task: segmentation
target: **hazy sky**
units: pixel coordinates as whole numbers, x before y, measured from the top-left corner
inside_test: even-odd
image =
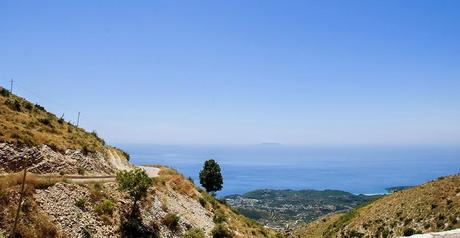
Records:
[[[275,142],[287,144],[460,144],[460,1],[250,1],[93,1],[8,1],[0,0],[0,85],[7,86],[11,77],[16,81],[15,92],[43,105],[59,116],[64,113],[67,120],[75,121],[78,110],[82,112],[81,123],[84,128],[97,131],[110,142],[125,142],[225,144],[248,144],[264,142]]]

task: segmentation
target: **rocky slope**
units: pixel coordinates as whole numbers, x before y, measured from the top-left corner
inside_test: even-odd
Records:
[[[436,180],[414,187],[396,192],[387,196],[385,196],[361,207],[355,209],[347,213],[330,215],[299,228],[294,233],[294,237],[394,237],[440,231],[445,231],[460,228],[460,175],[442,177]]]
[[[85,154],[80,150],[67,149],[63,153],[52,149],[46,145],[34,146],[16,145],[9,143],[0,143],[0,174],[5,173],[12,173],[17,172],[27,167],[30,172],[38,174],[114,174],[117,170],[124,169],[128,169],[132,167],[119,151],[111,148],[105,148],[104,151]],[[28,160],[24,160],[25,156],[28,156]]]

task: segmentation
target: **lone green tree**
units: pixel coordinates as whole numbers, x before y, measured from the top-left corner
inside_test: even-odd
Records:
[[[221,190],[223,186],[223,178],[221,172],[221,170],[219,164],[214,160],[213,159],[205,161],[203,169],[201,170],[199,174],[200,180],[201,185],[205,188],[207,192],[215,192]]]

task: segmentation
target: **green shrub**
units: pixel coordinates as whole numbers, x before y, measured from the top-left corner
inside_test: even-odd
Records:
[[[429,223],[425,223],[424,226],[425,229],[429,229],[431,226],[431,224]]]
[[[138,168],[130,171],[122,171],[117,173],[116,180],[118,182],[119,190],[127,192],[131,198],[133,202],[134,207],[140,199],[144,198],[147,194],[148,189],[152,183],[152,179],[148,176],[144,170]]]
[[[129,162],[130,159],[130,155],[126,152],[122,150],[117,148]]]
[[[92,235],[88,227],[86,226],[85,226],[81,228],[82,236],[84,238],[91,238],[92,236]]]
[[[11,110],[18,111],[16,112],[21,112],[22,107],[21,103],[17,100],[12,101],[8,100],[7,99],[7,104]]]
[[[403,232],[404,236],[410,236],[415,234],[415,230],[411,228],[405,228]]]
[[[77,169],[77,173],[80,175],[84,175],[85,173],[85,168],[81,166],[80,165]]]
[[[40,120],[38,121],[45,125],[50,126],[52,125],[52,119],[48,117],[44,118],[37,119]]]
[[[98,201],[104,198],[105,194],[103,190],[103,188],[101,184],[100,183],[96,183],[91,186],[90,189],[90,196],[93,201]]]
[[[204,233],[201,229],[195,228],[196,229],[192,229],[186,232],[181,238],[205,238],[205,234]]]
[[[169,228],[171,230],[177,230],[179,226],[179,217],[177,215],[173,214],[169,214],[165,216],[163,220],[163,224]]]
[[[224,226],[221,224],[217,224],[219,225],[215,226],[211,233],[213,238],[232,238],[233,236],[233,235],[230,230],[229,230]]]
[[[200,203],[202,207],[206,207],[206,203],[207,205],[206,199],[202,198],[204,197],[199,197],[199,203]]]
[[[406,226],[412,222],[412,219],[408,218],[404,220],[404,225]]]
[[[105,215],[101,215],[99,218],[99,220],[101,220],[104,224],[109,225],[113,224],[112,223],[112,220],[110,215],[109,215],[103,214]]]
[[[95,137],[96,139],[97,140],[103,144],[104,145],[105,145],[105,141],[101,138],[100,138],[95,130],[94,129],[91,133],[91,135]]]
[[[31,102],[26,102],[25,107],[27,110],[32,110],[33,108],[33,104],[29,103]]]
[[[82,152],[84,156],[85,154],[85,156],[89,154],[90,152],[90,150],[87,145],[84,145],[82,148],[81,152]]]
[[[0,95],[5,97],[9,97],[11,93],[6,89],[1,87],[0,88]]]
[[[224,212],[220,209],[217,209],[215,212],[214,216],[213,221],[218,224],[221,223],[225,222],[226,220],[226,216]]]
[[[129,214],[125,214],[122,219],[121,226],[121,233],[122,233],[121,237],[126,238],[138,238],[142,237],[151,238],[155,238],[160,237],[158,233],[158,230],[155,230],[155,227],[149,227],[145,225],[144,224],[142,220],[139,209],[136,206]]]
[[[438,220],[436,223],[436,227],[439,229],[443,229],[445,226],[445,222],[441,220]]]
[[[353,231],[350,231],[347,237],[359,238],[364,237],[364,234],[355,230],[351,230]]]
[[[39,110],[42,111],[46,112],[46,109],[42,106],[38,104],[34,104],[36,105],[34,107]]]
[[[85,198],[79,198],[75,203],[76,206],[83,210],[84,208],[85,210],[85,205],[87,201],[87,199]]]
[[[95,208],[95,212],[102,215],[103,214],[111,215],[113,212],[115,206],[113,202],[112,201],[108,199],[105,199],[98,204],[97,204]]]

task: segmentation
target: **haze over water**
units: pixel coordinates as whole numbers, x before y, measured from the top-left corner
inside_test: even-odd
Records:
[[[358,146],[328,147],[259,145],[249,146],[179,146],[136,144],[120,145],[131,154],[131,161],[136,164],[159,164],[173,167],[186,176],[194,179],[195,183],[199,184],[198,174],[205,160],[213,158],[218,161],[221,166],[224,178],[224,189],[217,195],[241,194],[252,190],[268,188],[277,189],[337,189],[357,193],[369,194],[386,193],[385,188],[404,185],[416,185],[438,177],[453,174],[460,172],[460,146]]]

